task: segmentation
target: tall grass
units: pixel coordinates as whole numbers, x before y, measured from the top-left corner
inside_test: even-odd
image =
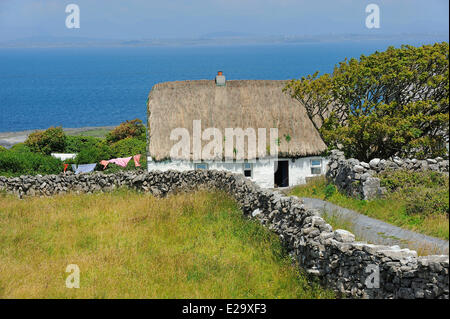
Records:
[[[22,200],[0,193],[0,298],[332,298],[333,294],[308,280],[306,276],[293,265],[281,246],[279,239],[256,222],[244,219],[233,201],[222,193],[199,192],[191,194],[180,194],[161,199],[125,190],[107,194],[77,195],[73,194],[44,198],[28,198]],[[77,264],[80,269],[80,289],[69,289],[64,286],[67,275],[65,271],[67,264]]]

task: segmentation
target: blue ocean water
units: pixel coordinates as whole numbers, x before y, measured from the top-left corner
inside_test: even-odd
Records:
[[[116,125],[128,119],[141,118],[145,123],[146,113],[146,99],[153,85],[159,82],[180,80],[213,79],[218,70],[223,70],[228,79],[288,79],[297,78],[318,71],[322,73],[331,72],[335,64],[347,57],[354,57],[386,49],[389,45],[400,46],[402,42],[372,41],[364,42],[299,44],[213,47],[174,47],[74,48],[6,49],[0,50],[0,132],[34,129],[42,129],[52,126],[75,127]],[[420,41],[415,43],[410,41],[406,44],[417,45],[428,42]]]

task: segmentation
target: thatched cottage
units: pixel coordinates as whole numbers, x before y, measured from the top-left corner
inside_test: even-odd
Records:
[[[284,187],[305,183],[305,178],[325,173],[327,160],[319,155],[327,148],[308,117],[304,108],[300,103],[282,91],[287,81],[257,80],[236,80],[226,81],[220,71],[215,80],[178,81],[156,84],[150,92],[147,104],[148,112],[148,170],[170,170],[215,169],[241,173],[263,187]],[[233,138],[227,140],[226,128],[241,128],[246,132],[253,131],[258,134],[256,147],[249,136],[245,137],[244,153],[238,156],[235,147],[231,158],[212,152],[199,158],[191,146],[204,149],[209,143],[209,138],[215,138],[207,128],[214,128],[224,134],[217,138],[218,148],[223,149],[227,143],[234,143]],[[190,135],[184,142],[190,152],[174,156],[174,147],[182,139],[173,134],[177,130]],[[199,122],[205,140],[194,141]],[[274,157],[274,147],[278,152]],[[272,136],[272,131],[278,134]]]

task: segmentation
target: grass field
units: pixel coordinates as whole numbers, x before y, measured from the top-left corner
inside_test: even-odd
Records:
[[[411,213],[408,210],[412,202],[415,206],[419,201],[419,195],[424,190],[430,193],[441,193],[443,204],[448,206],[448,177],[446,177],[446,184],[430,186],[422,185],[401,189],[395,191],[389,192],[385,198],[376,199],[368,201],[356,199],[350,197],[337,191],[326,181],[325,177],[320,177],[311,180],[308,184],[299,186],[293,189],[290,195],[294,195],[300,197],[310,197],[322,199],[343,207],[354,210],[367,216],[387,222],[397,226],[419,232],[428,235],[448,240],[449,238],[449,224],[448,213],[443,212],[438,210],[434,213],[420,211],[420,207],[418,213]],[[427,206],[427,199],[420,198],[421,205]],[[430,207],[435,204],[432,197],[429,202]],[[338,223],[340,221],[332,221],[328,220],[329,224]],[[344,225],[333,225],[346,229]],[[433,209],[423,209],[429,211]]]
[[[0,194],[0,298],[334,298],[333,294],[307,279],[284,253],[278,238],[256,222],[244,219],[233,201],[222,193],[199,192],[191,194],[180,194],[161,199],[125,190],[107,194],[77,195],[73,194],[44,198],[28,198],[21,200],[8,195]],[[80,288],[66,289],[65,282],[68,275],[65,271],[68,264],[77,264],[80,270]]]
[[[90,136],[94,137],[103,138],[112,130],[112,127],[98,127],[100,128],[95,128],[83,130],[76,130],[72,132],[72,131],[67,132],[67,135],[82,136]]]

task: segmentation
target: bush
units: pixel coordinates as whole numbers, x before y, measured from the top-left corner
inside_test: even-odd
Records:
[[[8,150],[4,147],[0,145],[0,152],[6,151]]]
[[[65,161],[66,163],[85,164],[98,163],[102,160],[108,160],[114,158],[127,157],[139,154],[143,155],[141,162],[142,167],[145,167],[146,142],[136,138],[126,138],[110,145],[105,140],[97,139],[97,141],[94,145],[94,139],[86,139],[86,144],[79,146],[80,150],[77,156],[74,160]],[[121,170],[124,168],[113,165],[108,166],[108,171],[111,172]],[[134,162],[130,160],[129,166],[134,168]],[[70,149],[76,150],[75,147]],[[80,139],[77,142],[84,140]]]
[[[449,177],[444,174],[430,171],[420,172],[412,172],[403,170],[392,172],[387,172],[380,175],[381,185],[385,187],[396,196],[403,199],[406,203],[405,208],[407,214],[414,215],[449,214]]]
[[[78,154],[74,161],[77,164],[89,164],[98,163],[102,160],[107,160],[112,158],[112,154],[110,146],[104,141],[102,140],[94,145],[88,145],[82,148]]]
[[[146,154],[146,142],[136,138],[127,138],[122,140],[121,140],[111,145],[112,156],[115,157],[125,157],[132,156],[137,154],[141,154],[142,155]]]
[[[121,140],[128,138],[137,138],[145,142],[146,140],[146,128],[140,119],[134,119],[136,120],[127,121],[122,123],[114,129],[109,133],[107,134],[106,139],[109,143],[114,143]]]
[[[413,172],[406,170],[398,170],[396,171],[391,171],[385,172],[379,175],[381,183],[381,186],[386,187],[390,191],[395,191],[399,189],[406,188],[416,187],[437,188],[441,187],[448,188],[449,184],[449,178],[444,174],[437,172],[430,171],[420,172]]]
[[[423,215],[442,214],[449,214],[449,195],[448,190],[446,191],[441,189],[439,190],[427,188],[415,188],[408,191],[409,195],[407,199],[406,209],[406,213],[410,215],[419,214]]]
[[[24,143],[18,143],[14,145],[10,148],[10,151],[19,152],[17,153],[31,152],[30,148]]]
[[[140,160],[141,168],[146,168],[146,142],[136,138],[126,138],[115,143],[111,145],[111,156],[103,159],[118,158],[128,157],[140,154],[142,155]],[[123,170],[135,169],[135,165],[132,159],[125,168],[115,165],[111,165],[107,166],[107,172],[111,173]]]
[[[336,187],[332,184],[328,184],[325,188],[324,190],[325,198],[326,199],[328,199],[336,193]]]
[[[25,142],[32,152],[48,155],[53,152],[64,152],[66,145],[66,137],[63,131],[62,127],[51,127],[44,131],[37,131],[30,134]]]
[[[82,149],[87,148],[91,148],[96,147],[96,145],[102,141],[102,139],[94,137],[88,136],[67,136],[66,141],[67,141],[66,145],[65,150],[64,152],[69,153],[77,153],[81,151]]]
[[[58,159],[45,155],[29,152],[17,152],[9,150],[8,151],[0,152],[0,175],[9,176],[32,175],[40,174],[44,175],[49,174],[59,174],[62,170],[62,162]]]

